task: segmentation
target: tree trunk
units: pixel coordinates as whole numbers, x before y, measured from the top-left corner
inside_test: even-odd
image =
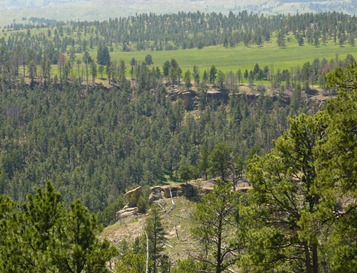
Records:
[[[317,273],[319,272],[318,259],[318,252],[317,243],[313,243],[315,244],[312,244],[312,256],[313,262],[312,260],[313,268],[313,273]]]
[[[144,272],[148,273],[149,271],[149,241],[147,233],[145,231],[146,239],[146,253],[147,251],[146,256],[146,271]]]
[[[305,265],[306,273],[313,273],[312,267],[311,264],[310,250],[309,249],[308,242],[306,241],[303,242],[304,247],[305,257]]]
[[[223,221],[223,217],[222,214],[219,220],[219,225],[217,245],[216,263],[216,273],[221,273],[222,269],[221,270],[222,262],[221,252],[222,250],[222,229]]]

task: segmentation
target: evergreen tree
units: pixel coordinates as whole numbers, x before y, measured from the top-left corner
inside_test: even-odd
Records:
[[[237,253],[243,246],[240,241],[236,239],[238,232],[238,228],[237,224],[238,218],[238,208],[239,196],[236,192],[232,191],[232,184],[228,182],[217,181],[217,184],[213,190],[202,198],[200,203],[197,204],[197,208],[194,214],[194,221],[195,225],[192,231],[195,237],[199,240],[201,247],[201,253],[198,259],[201,263],[205,265],[207,272],[213,272],[218,273],[225,272],[237,261],[239,257]]]
[[[153,60],[151,55],[149,53],[147,56],[146,54],[145,60],[145,64],[149,66],[153,64]]]
[[[191,74],[190,70],[187,70],[184,75],[185,87],[188,89],[192,86],[191,81]]]
[[[53,258],[53,262],[60,271],[61,272],[75,272],[102,273],[111,272],[106,268],[107,262],[115,255],[115,249],[110,245],[108,241],[101,242],[97,237],[97,235],[101,230],[95,215],[89,212],[87,208],[79,201],[76,201],[71,204],[71,208],[65,216],[58,227],[55,239],[60,240],[56,242],[57,245],[51,254]]]
[[[196,85],[197,86],[199,86],[200,82],[200,76],[199,71],[197,66],[195,65],[193,68],[193,78]]]
[[[159,272],[159,268],[162,267],[165,259],[165,255],[163,254],[164,246],[166,240],[166,233],[163,226],[162,221],[159,210],[157,206],[153,206],[150,211],[148,217],[146,221],[144,230],[148,237],[149,247],[149,257],[151,264],[149,270],[150,273],[155,273]]]
[[[355,142],[355,128],[357,124],[357,119],[355,113],[357,106],[356,100],[357,96],[357,79],[356,77],[357,65],[352,63],[346,70],[338,69],[328,75],[328,86],[338,89],[338,96],[327,103],[327,114],[330,121],[328,129],[328,137],[326,142],[322,143],[318,152],[319,158],[317,162],[318,169],[317,172],[319,177],[317,186],[324,194],[324,198],[321,200],[323,209],[318,216],[312,217],[312,221],[316,222],[316,218],[319,217],[319,222],[331,224],[336,224],[332,233],[328,238],[327,245],[327,251],[331,257],[331,266],[335,272],[352,272],[357,263],[356,255],[357,251],[356,239],[357,235],[356,217],[357,213],[357,188],[355,168],[357,158],[355,154],[356,147]]]
[[[226,143],[218,143],[212,151],[209,158],[210,166],[209,170],[212,175],[220,175],[221,179],[225,181],[231,162],[232,150],[230,146]]]
[[[89,77],[89,66],[93,61],[88,51],[86,51],[83,56],[82,59],[85,65],[86,81],[88,85]]]
[[[97,53],[97,63],[100,65],[106,66],[110,64],[111,60],[110,58],[110,54],[107,46],[103,44],[101,44],[98,46]]]
[[[203,150],[201,151],[198,163],[198,167],[200,171],[201,171],[207,181],[208,176],[209,164],[210,164],[209,159],[209,154],[210,154],[208,149],[207,148],[203,148]]]
[[[211,84],[214,84],[215,82],[215,80],[217,76],[217,70],[215,66],[216,65],[212,65],[210,69],[209,76],[209,80]]]
[[[92,79],[93,85],[97,76],[97,66],[95,62],[91,62],[90,65],[90,70],[92,78]]]
[[[319,259],[322,255],[319,251],[319,231],[322,227],[311,230],[307,227],[312,223],[306,222],[307,216],[316,214],[322,196],[313,190],[317,182],[315,149],[318,143],[324,140],[326,124],[325,115],[317,115],[313,117],[301,115],[298,117],[290,120],[290,130],[278,139],[275,143],[275,148],[264,157],[255,156],[253,160],[249,162],[248,179],[254,185],[251,194],[251,207],[249,219],[255,219],[249,223],[251,237],[249,241],[247,255],[254,261],[251,268],[252,272],[259,272],[264,269],[267,273],[283,270],[300,270],[310,273],[319,273]]]
[[[0,272],[79,272],[109,272],[106,267],[107,263],[116,253],[114,248],[106,241],[101,241],[96,237],[101,229],[97,222],[95,215],[91,213],[78,201],[72,203],[69,211],[65,209],[61,200],[61,195],[55,191],[51,183],[47,183],[45,190],[39,189],[35,195],[28,195],[28,199],[21,210],[17,210],[17,205],[7,198],[0,198],[1,208],[6,208],[8,212],[0,214],[0,236],[1,240],[0,253],[0,260],[6,263],[0,262]]]

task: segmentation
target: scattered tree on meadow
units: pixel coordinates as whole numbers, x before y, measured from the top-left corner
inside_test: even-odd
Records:
[[[153,64],[153,60],[152,55],[148,54],[149,55],[146,55],[145,59],[144,63],[145,61],[145,64],[149,66]]]
[[[196,85],[197,86],[199,86],[200,82],[200,76],[198,67],[195,65],[193,68],[193,78]]]
[[[88,85],[89,77],[89,66],[93,61],[87,50],[83,55],[82,60],[85,65],[86,81]]]
[[[184,75],[185,88],[186,87],[188,89],[192,86],[191,81],[191,74],[190,70],[187,70]]]
[[[92,78],[92,83],[94,84],[95,82],[96,77],[97,79],[97,64],[95,62],[91,62],[90,65],[90,70]]]
[[[217,70],[215,66],[216,65],[212,65],[209,72],[209,80],[211,84],[215,84],[216,76],[217,78]]]
[[[107,46],[101,43],[98,47],[97,52],[97,63],[100,65],[106,66],[110,64],[111,61],[109,51]]]

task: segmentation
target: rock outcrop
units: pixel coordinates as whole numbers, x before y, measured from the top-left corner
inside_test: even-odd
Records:
[[[171,194],[174,199],[174,197],[184,196],[187,197],[192,197],[196,194],[197,190],[192,184],[180,184],[178,185],[170,185],[156,186],[151,188],[150,190],[149,203],[154,203],[152,202],[158,201],[164,198],[171,198]],[[170,192],[171,189],[171,193]]]
[[[116,217],[117,219],[121,219],[129,217],[137,214],[138,212],[138,207],[129,207],[125,206],[125,207],[116,213]]]
[[[150,188],[149,202],[149,203],[153,203],[154,202],[162,199],[163,197],[163,191],[161,186],[155,186]]]
[[[139,199],[142,195],[142,190],[141,186],[138,187],[133,189],[129,191],[125,194],[124,198],[127,204],[125,205],[123,209],[122,209],[116,213],[116,219],[120,219],[132,216],[138,213],[139,209],[138,208],[138,201]]]
[[[187,91],[180,92],[178,93],[179,97],[183,100],[183,104],[185,108],[185,109],[190,110],[194,108],[195,102],[197,98],[197,93],[192,90],[185,90]]]
[[[208,180],[198,180],[190,183],[186,183],[169,185],[155,186],[150,188],[150,193],[148,201],[150,203],[156,202],[159,203],[165,202],[165,199],[168,199],[183,196],[189,198],[194,198],[208,193],[213,190],[215,185],[214,181]],[[143,197],[142,188],[138,187],[129,191],[125,195],[125,199],[127,203],[125,207],[121,210],[116,213],[117,219],[121,219],[135,215],[139,213],[138,204],[139,199]],[[237,184],[235,188],[236,191],[242,191],[244,192],[252,189],[252,186],[244,180],[240,180]]]
[[[140,186],[138,187],[133,189],[127,192],[124,197],[127,204],[126,206],[131,207],[137,207],[137,202],[142,194],[142,187]]]

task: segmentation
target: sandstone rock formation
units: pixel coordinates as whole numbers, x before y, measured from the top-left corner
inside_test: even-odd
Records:
[[[142,187],[140,186],[138,187],[133,189],[127,192],[124,197],[126,202],[127,202],[127,207],[137,207],[137,201],[138,201],[140,196],[142,196]]]
[[[154,203],[152,202],[158,201],[164,198],[171,198],[171,194],[173,198],[176,197],[183,196],[188,197],[192,197],[196,194],[197,190],[192,184],[180,184],[178,185],[170,185],[156,186],[151,188],[150,190],[149,203]],[[171,193],[170,195],[170,191],[171,189]]]
[[[160,186],[155,186],[150,188],[149,203],[153,203],[154,202],[162,199],[163,197],[162,191],[162,187]]]
[[[123,209],[122,209],[116,213],[116,218],[119,219],[125,218],[137,214],[139,210],[138,209],[138,201],[139,199],[142,195],[142,190],[141,186],[138,187],[133,189],[127,192],[124,197],[126,201],[127,204],[125,205]]]

